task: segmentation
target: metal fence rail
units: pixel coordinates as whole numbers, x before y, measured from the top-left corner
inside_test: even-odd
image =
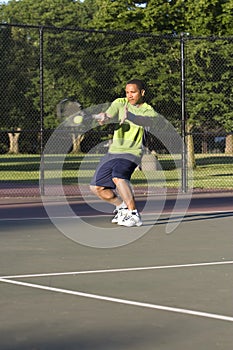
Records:
[[[150,130],[146,154],[143,160],[142,170],[137,169],[132,180],[137,193],[160,193],[165,190],[185,192],[193,188],[206,190],[227,189],[232,190],[233,158],[233,90],[232,85],[233,65],[232,61],[233,38],[195,38],[183,33],[177,36],[162,36],[125,32],[112,32],[66,28],[1,24],[0,33],[0,46],[2,54],[0,66],[0,152],[1,156],[0,173],[0,196],[27,196],[43,194],[60,195],[60,182],[68,195],[75,195],[89,192],[88,183],[102,154],[106,152],[111,141],[112,126],[102,127],[93,126],[87,130],[63,129],[59,125],[56,108],[59,102],[65,98],[72,98],[78,100],[83,108],[112,101],[119,96],[124,96],[124,84],[133,77],[141,78],[148,84],[147,99],[170,126],[162,126],[160,130]],[[47,146],[56,135],[56,147],[49,151]]]

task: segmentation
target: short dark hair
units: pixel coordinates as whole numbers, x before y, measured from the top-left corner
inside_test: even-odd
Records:
[[[133,79],[129,81],[125,84],[127,85],[129,84],[133,84],[137,85],[137,86],[141,92],[142,89],[143,90],[147,89],[146,88],[145,84],[142,80],[138,79]]]

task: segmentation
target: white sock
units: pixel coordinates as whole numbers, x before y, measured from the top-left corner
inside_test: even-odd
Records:
[[[120,205],[116,206],[116,209],[119,210],[120,208],[124,208],[127,209],[127,207],[125,203],[124,204],[124,200]]]

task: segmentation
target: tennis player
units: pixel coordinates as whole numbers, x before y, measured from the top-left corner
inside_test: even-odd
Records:
[[[145,92],[145,87],[144,82],[138,79],[134,79],[127,82],[125,89],[126,97],[122,98],[117,98],[110,106],[105,113],[101,113],[102,117],[98,124],[102,125],[116,118],[115,130],[113,135],[113,139],[108,152],[102,159],[97,168],[90,185],[91,191],[101,199],[115,206],[114,215],[112,222],[120,225],[129,227],[142,225],[141,217],[136,207],[135,199],[130,181],[132,174],[141,161],[144,136],[146,129],[152,125],[153,119],[157,117],[157,112],[148,104],[144,100]]]

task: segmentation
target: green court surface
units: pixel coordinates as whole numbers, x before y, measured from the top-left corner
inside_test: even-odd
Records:
[[[1,335],[0,350],[168,350],[231,350],[233,341],[233,257],[232,234],[233,212],[228,211],[200,212],[188,212],[172,233],[166,233],[166,226],[169,219],[169,213],[162,214],[154,224],[154,213],[144,213],[143,219],[148,228],[147,232],[128,244],[113,248],[95,248],[75,242],[64,234],[46,217],[34,218],[1,218],[0,223],[0,283],[1,303],[0,326]],[[113,231],[109,215],[85,217],[86,226],[95,228],[98,242],[99,230]],[[74,225],[79,231],[79,224],[71,218],[62,218],[63,224]],[[114,235],[122,235],[122,227],[114,226]],[[137,236],[140,228],[132,228],[127,234]],[[171,219],[178,220],[178,216]]]

